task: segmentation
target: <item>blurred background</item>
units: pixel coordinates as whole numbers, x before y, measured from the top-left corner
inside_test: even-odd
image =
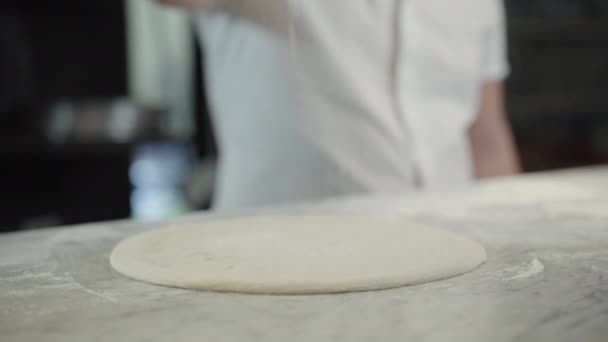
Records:
[[[204,73],[200,64],[205,50],[197,42],[187,17],[183,13],[158,7],[148,0],[107,0],[95,2],[72,0],[0,0],[0,231],[129,218],[154,220],[208,207],[213,190],[216,150],[205,99]],[[506,0],[512,73],[508,82],[508,110],[525,170],[537,171],[608,163],[608,0]]]

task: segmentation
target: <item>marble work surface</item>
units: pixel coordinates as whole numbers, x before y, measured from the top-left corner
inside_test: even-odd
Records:
[[[222,219],[220,215],[197,214],[166,223],[148,224],[126,222],[104,223],[0,235],[0,340],[4,342],[23,341],[419,341],[608,341],[608,168],[594,168],[513,178],[441,194],[417,194],[401,197],[365,197],[341,199],[266,210],[285,214],[320,213],[384,216],[431,224],[459,232],[479,240],[487,247],[489,260],[471,273],[442,281],[390,290],[332,295],[298,296],[269,296],[200,292],[154,286],[126,279],[112,270],[108,262],[109,253],[119,240],[134,233],[184,221]]]

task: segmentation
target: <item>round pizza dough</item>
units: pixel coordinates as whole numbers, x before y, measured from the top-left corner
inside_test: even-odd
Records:
[[[355,217],[271,216],[211,221],[144,233],[128,238],[117,245],[110,257],[112,267],[124,275],[138,280],[160,285],[192,289],[250,293],[289,294],[315,294],[391,288],[443,279],[470,271],[485,261],[486,253],[481,245],[465,237],[444,230],[410,223]]]

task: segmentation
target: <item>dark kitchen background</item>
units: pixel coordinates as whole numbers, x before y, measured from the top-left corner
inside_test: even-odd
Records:
[[[146,8],[145,1],[0,0],[0,231],[128,218],[157,219],[208,206],[213,188],[215,146],[205,102],[200,59],[203,50],[197,43],[185,17],[177,13]],[[608,2],[604,0],[506,0],[512,73],[507,85],[509,113],[526,172],[608,163]],[[163,52],[176,50],[184,52],[177,57]],[[179,61],[179,68],[170,61]]]

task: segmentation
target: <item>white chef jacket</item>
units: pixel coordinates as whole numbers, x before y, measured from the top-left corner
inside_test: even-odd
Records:
[[[500,0],[225,0],[211,10],[202,11],[195,17],[205,50],[205,64],[209,101],[220,153],[215,207],[223,209],[267,205],[345,195],[403,193],[414,189],[463,184],[473,180],[472,158],[467,130],[478,113],[480,88],[484,81],[503,79],[507,73],[503,8]]]

